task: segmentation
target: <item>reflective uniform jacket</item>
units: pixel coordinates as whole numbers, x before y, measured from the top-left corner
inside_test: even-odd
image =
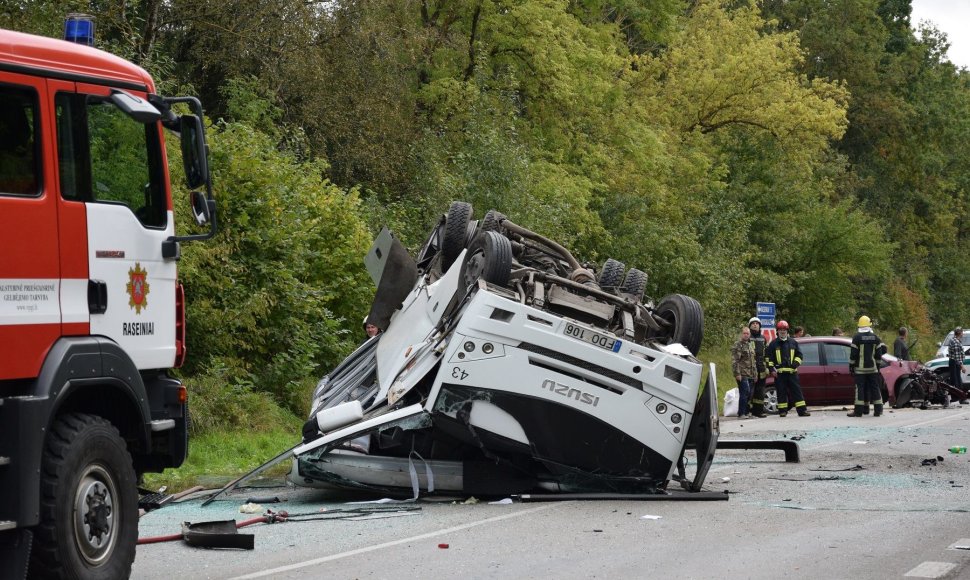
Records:
[[[853,336],[850,354],[850,371],[859,374],[871,374],[879,372],[877,364],[883,354],[887,353],[887,348],[880,338],[871,331],[859,332]]]
[[[766,366],[764,358],[765,352],[766,341],[760,330],[756,332],[751,329],[751,336],[750,341],[754,344],[755,354],[755,359],[757,367],[757,378],[763,378],[766,376]]]
[[[796,340],[790,336],[783,340],[779,337],[774,339],[766,348],[765,355],[765,362],[769,371],[776,371],[779,373],[797,373],[797,368],[802,362],[802,353]]]

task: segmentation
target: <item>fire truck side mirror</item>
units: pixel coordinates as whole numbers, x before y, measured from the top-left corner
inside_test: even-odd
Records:
[[[187,185],[189,189],[194,189],[208,184],[209,174],[207,163],[205,138],[201,119],[194,115],[181,115],[180,120],[181,149]],[[196,207],[194,199],[192,207]]]

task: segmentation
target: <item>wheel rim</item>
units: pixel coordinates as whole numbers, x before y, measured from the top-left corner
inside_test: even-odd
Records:
[[[482,275],[484,271],[486,258],[483,251],[478,251],[468,258],[466,266],[464,281],[467,286],[477,281]]]
[[[117,540],[114,502],[118,495],[116,483],[105,468],[100,465],[89,465],[80,478],[75,497],[74,508],[74,537],[80,554],[89,565],[98,566],[109,558]]]
[[[777,392],[775,389],[770,389],[765,391],[765,400],[764,405],[766,413],[775,413],[778,411]]]

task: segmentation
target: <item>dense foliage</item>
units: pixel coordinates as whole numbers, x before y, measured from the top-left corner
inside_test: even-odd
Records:
[[[192,363],[184,372],[248,391],[263,391],[296,410],[308,380],[336,362],[360,337],[359,323],[373,289],[360,264],[371,234],[386,223],[414,247],[450,199],[470,200],[479,213],[494,207],[572,247],[587,261],[616,258],[650,273],[649,295],[684,292],[698,298],[706,310],[709,348],[725,344],[759,299],[776,302],[781,316],[820,335],[837,325],[849,328],[861,312],[875,318],[887,340],[897,325],[912,326],[927,346],[949,326],[970,323],[970,272],[959,259],[970,245],[970,74],[945,61],[947,38],[933,28],[912,32],[909,0],[349,0],[323,3],[301,0],[17,0],[2,4],[0,26],[57,36],[62,15],[77,10],[97,15],[100,46],[140,63],[161,80],[164,91],[195,91],[204,99],[211,119],[212,164],[224,222],[217,241],[185,247],[181,274],[188,288]]]

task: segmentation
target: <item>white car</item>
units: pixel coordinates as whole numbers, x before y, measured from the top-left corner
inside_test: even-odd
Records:
[[[695,299],[675,293],[654,306],[643,298],[647,274],[610,259],[595,273],[560,245],[491,211],[480,221],[471,220],[471,205],[454,201],[414,260],[387,229],[380,234],[365,261],[378,289],[368,321],[385,330],[366,342],[317,384],[302,445],[294,449],[290,480],[299,485],[373,490],[397,496],[439,492],[496,495],[531,492],[565,492],[660,493],[672,479],[690,491],[699,491],[713,458],[719,432],[713,368],[703,382],[703,365],[696,357],[703,333],[703,312]],[[696,450],[697,460],[684,457],[689,449]]]
[[[947,349],[948,351],[947,345],[950,339],[954,337],[954,332],[950,331],[946,336],[942,342],[938,343],[938,350],[935,357],[948,357]],[[970,346],[970,332],[965,331],[962,336],[961,341],[965,349]]]
[[[925,363],[925,366],[936,373],[942,375],[942,378],[948,382],[950,378],[949,371],[949,357],[945,351],[941,356],[939,355],[935,358]],[[961,374],[962,385],[953,385],[965,390],[970,386],[970,357],[970,345],[964,344],[964,370]],[[966,333],[963,338],[966,340]]]

